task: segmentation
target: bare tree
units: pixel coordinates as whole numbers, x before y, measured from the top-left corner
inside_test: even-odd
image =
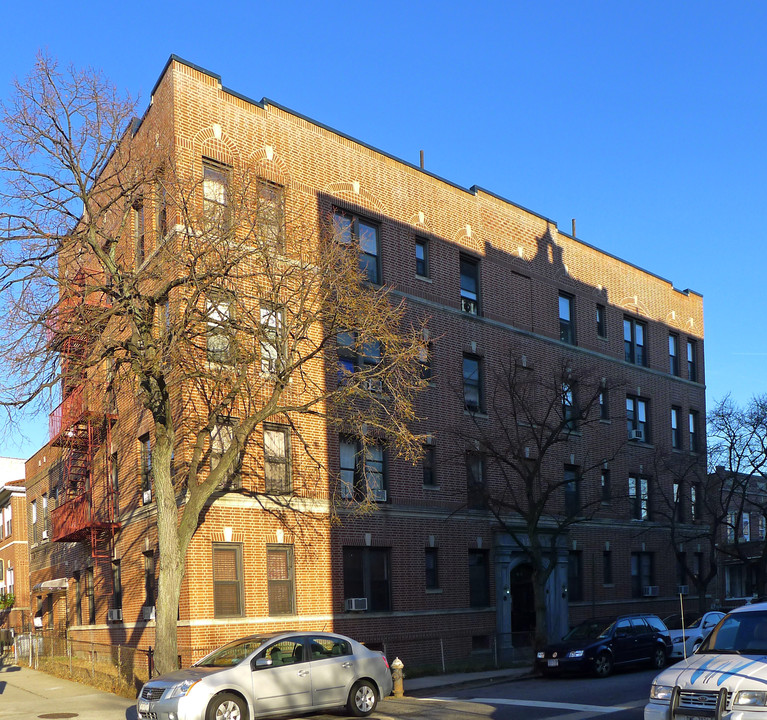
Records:
[[[701,615],[709,609],[706,598],[709,587],[717,575],[718,565],[718,539],[717,531],[726,515],[722,502],[722,484],[720,478],[707,475],[706,456],[675,451],[666,443],[656,441],[656,450],[653,459],[655,477],[664,477],[672,482],[657,483],[653,507],[654,526],[663,525],[668,533],[669,542],[677,562],[680,585],[687,585],[686,579],[690,580],[695,589],[698,603],[698,611]]]
[[[528,559],[532,569],[536,625],[535,644],[539,648],[547,643],[547,582],[557,566],[557,557],[571,528],[590,519],[601,505],[600,469],[617,455],[626,442],[619,440],[605,453],[595,455],[588,437],[590,428],[600,422],[600,400],[606,397],[603,379],[590,369],[578,369],[574,359],[564,358],[561,363],[548,370],[530,367],[513,359],[488,380],[488,396],[483,408],[472,398],[466,398],[471,421],[454,432],[466,456],[469,507],[486,509]],[[570,455],[577,454],[577,464],[571,464]]]
[[[408,430],[414,418],[413,397],[421,386],[419,359],[423,345],[421,329],[410,326],[385,289],[371,286],[360,268],[358,241],[336,217],[319,221],[261,180],[254,169],[234,162],[214,165],[200,178],[163,140],[172,136],[168,117],[155,103],[139,121],[131,121],[135,108],[96,71],[61,70],[53,60],[41,56],[29,78],[16,84],[13,99],[3,106],[0,152],[3,239],[0,243],[3,312],[1,360],[12,374],[0,397],[10,414],[38,410],[60,392],[62,425],[100,406],[106,427],[140,407],[151,415],[151,484],[156,497],[159,552],[156,664],[161,673],[177,667],[176,621],[187,548],[211,496],[244,468],[256,474],[254,431],[269,419],[290,425],[312,466],[287,494],[276,478],[265,478],[250,490],[264,508],[296,532],[313,517],[304,497],[325,497],[332,513],[335,501],[370,509],[371,487],[328,486],[329,467],[305,436],[307,423],[321,423],[324,429],[354,432],[364,442],[387,444],[412,460],[420,450],[420,440]],[[108,475],[110,454],[102,446],[93,471]],[[70,474],[67,490],[76,496],[86,485]],[[339,367],[338,352],[357,359]]]
[[[718,525],[716,534],[720,553],[727,559],[737,562],[754,574],[752,592],[758,595],[767,595],[767,460],[767,396],[754,396],[745,407],[740,407],[728,396],[719,402],[709,415],[709,470],[720,491]]]

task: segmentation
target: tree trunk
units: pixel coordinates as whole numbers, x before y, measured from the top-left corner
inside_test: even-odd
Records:
[[[153,469],[157,502],[157,521],[159,548],[158,593],[156,600],[156,631],[155,666],[160,675],[178,669],[177,620],[182,581],[184,576],[185,566],[186,543],[179,538],[178,525],[178,510],[171,475],[171,455],[169,443],[158,440],[153,460]]]

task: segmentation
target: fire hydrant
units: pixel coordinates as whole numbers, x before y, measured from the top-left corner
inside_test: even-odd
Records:
[[[403,671],[404,665],[402,661],[397,657],[391,664],[392,677],[393,683],[393,696],[396,698],[400,698],[404,697],[404,687],[403,683],[404,675]]]

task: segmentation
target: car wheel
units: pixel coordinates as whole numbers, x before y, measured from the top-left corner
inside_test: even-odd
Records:
[[[601,652],[595,659],[594,672],[596,676],[602,678],[607,677],[612,673],[613,667],[613,660],[609,653],[605,652]]]
[[[651,659],[651,664],[653,668],[659,670],[665,667],[667,661],[666,654],[664,648],[659,646],[654,649],[653,655]]]
[[[243,700],[239,697],[230,693],[223,693],[214,697],[208,706],[207,715],[207,720],[248,720],[248,715],[247,708]]]
[[[367,680],[360,680],[354,684],[350,692],[347,704],[347,709],[350,714],[356,717],[361,717],[366,716],[373,712],[377,704],[378,699],[377,692],[373,684]]]

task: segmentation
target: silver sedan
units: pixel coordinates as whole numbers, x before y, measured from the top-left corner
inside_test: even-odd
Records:
[[[373,712],[379,700],[392,692],[392,680],[388,662],[384,656],[347,637],[330,633],[292,632],[249,636],[227,644],[195,663],[192,667],[151,679],[142,688],[136,701],[139,720],[252,720],[264,716],[299,713],[344,706],[352,716],[366,716]]]

